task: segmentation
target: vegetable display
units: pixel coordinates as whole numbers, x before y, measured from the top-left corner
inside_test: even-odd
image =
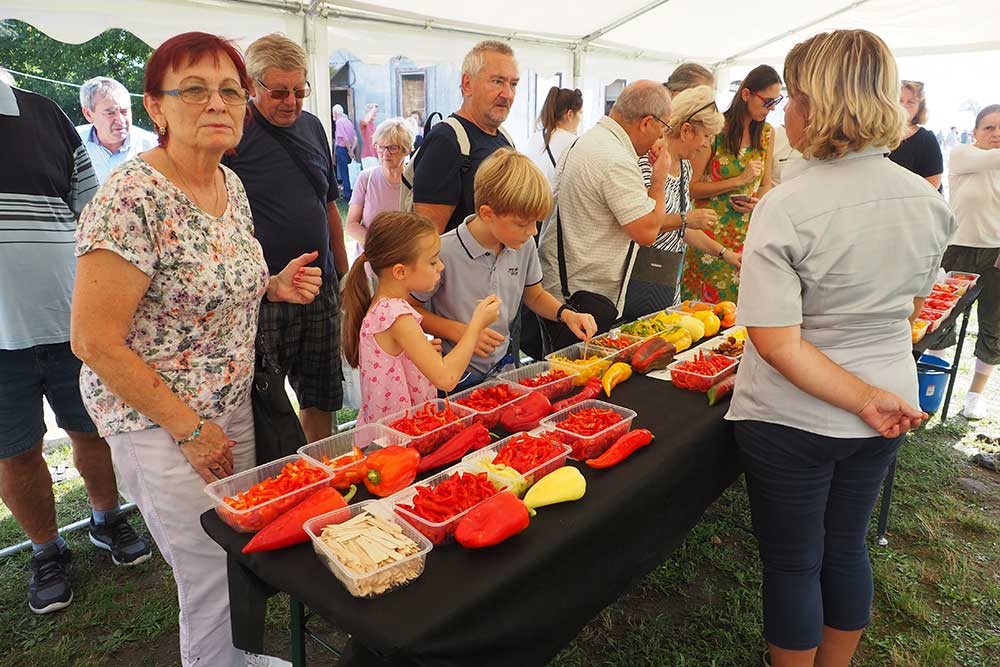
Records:
[[[632,368],[629,364],[621,362],[616,362],[604,373],[601,379],[602,388],[607,396],[610,396],[613,389],[618,385],[627,380],[632,376],[633,372]]]
[[[383,497],[390,495],[399,491],[410,485],[415,479],[421,456],[415,449],[398,445],[393,445],[375,451],[367,457],[367,471],[364,482],[369,492],[376,496]]]
[[[929,329],[930,323],[926,321],[918,319],[913,324],[911,328],[911,339],[913,344],[917,343],[922,339]]]
[[[732,394],[734,389],[737,375],[733,374],[710,387],[706,393],[709,406],[712,406],[720,402],[726,397]]]
[[[363,483],[367,471],[365,461],[365,456],[359,448],[354,447],[351,453],[344,455],[332,460],[328,456],[324,455],[321,462],[334,471],[332,486],[338,489],[346,489],[353,485],[357,485]]]
[[[244,492],[239,492],[232,497],[227,497],[223,499],[228,506],[239,511],[248,510],[319,481],[328,475],[320,468],[309,464],[304,458],[299,460],[287,463],[276,477],[269,477],[254,485]],[[275,516],[283,511],[286,507],[276,511]]]
[[[416,471],[418,474],[457,461],[469,452],[489,445],[492,437],[486,427],[478,423],[467,427],[453,436],[441,446],[426,456],[420,458]]]
[[[412,417],[405,417],[389,424],[390,428],[409,436],[419,436],[434,430],[452,422],[457,421],[460,417],[452,411],[447,404],[442,410],[437,410],[431,402],[427,402],[422,409],[415,412]]]
[[[535,391],[530,393],[516,403],[505,409],[500,416],[500,425],[510,433],[531,430],[537,427],[540,420],[552,413],[553,409],[550,401],[543,393]]]
[[[547,372],[520,381],[521,385],[531,388],[536,388],[570,376],[566,371],[559,369],[554,369]]]
[[[713,353],[720,354],[729,357],[740,357],[744,352],[745,344],[745,340],[733,335],[729,335],[724,341],[714,348]]]
[[[314,493],[267,525],[252,538],[241,552],[245,554],[279,549],[308,541],[308,535],[303,528],[303,524],[314,517],[346,507],[355,494],[356,487],[352,486],[348,494],[343,497],[335,488],[325,487]]]
[[[424,557],[410,558],[420,551],[420,545],[406,535],[398,524],[373,515],[366,511],[343,523],[328,525],[322,531],[318,539],[345,569],[355,576],[347,578],[337,575],[354,597],[369,597],[378,595],[415,579],[423,572]]]
[[[503,492],[495,495],[473,509],[459,520],[455,532],[455,540],[465,548],[483,548],[496,545],[525,530],[530,524],[529,508],[511,492]]]
[[[694,358],[671,367],[671,379],[674,385],[680,388],[704,392],[709,390],[713,384],[720,380],[723,373],[734,368],[738,361],[732,358],[721,355],[700,353]]]
[[[564,452],[560,442],[545,434],[539,436],[523,433],[510,439],[497,453],[490,463],[497,465],[506,465],[520,473],[524,474]]]
[[[529,489],[524,499],[524,504],[529,508],[533,509],[559,503],[575,501],[583,497],[586,491],[586,480],[578,469],[572,466],[565,466],[545,476]]]
[[[663,369],[672,362],[677,349],[673,344],[660,337],[653,337],[643,343],[633,354],[631,361],[631,365],[634,371],[645,374],[651,371]]]
[[[602,356],[594,355],[590,355],[576,360],[563,356],[552,356],[547,359],[554,366],[562,365],[570,367],[578,373],[573,384],[581,385],[585,384],[588,380],[594,377],[598,377],[611,365],[612,361]]]
[[[582,391],[571,397],[559,401],[552,406],[553,412],[558,412],[586,400],[597,398],[600,394],[602,390],[601,382],[598,378],[594,377],[587,381]]]
[[[499,384],[479,387],[475,389],[467,396],[455,400],[456,403],[480,412],[489,412],[510,402],[522,395],[514,393],[508,384]]]
[[[622,436],[599,457],[586,460],[585,464],[592,468],[601,469],[616,465],[630,456],[640,448],[648,445],[652,442],[654,435],[646,429],[638,429],[629,432]]]
[[[396,506],[431,523],[441,523],[474,506],[497,493],[497,488],[490,482],[487,473],[457,472],[435,486],[423,485],[416,487],[416,493],[411,500],[411,505],[399,504]]]
[[[624,418],[613,410],[602,408],[585,408],[569,415],[557,423],[555,427],[580,435],[589,436],[600,432]]]

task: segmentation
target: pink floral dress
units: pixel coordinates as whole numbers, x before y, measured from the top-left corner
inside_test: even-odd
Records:
[[[400,316],[411,315],[420,323],[423,317],[403,299],[380,299],[367,313],[361,325],[359,344],[359,367],[361,384],[362,406],[357,419],[358,425],[374,422],[386,416],[403,410],[410,406],[436,398],[437,394],[435,387],[417,368],[404,352],[394,357],[384,351],[374,337],[390,328]]]

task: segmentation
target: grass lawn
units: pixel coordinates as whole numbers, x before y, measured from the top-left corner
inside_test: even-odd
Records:
[[[989,398],[995,419],[971,424],[956,416],[943,425],[936,420],[909,438],[901,453],[890,520],[890,545],[871,548],[875,582],[874,624],[862,642],[855,664],[867,667],[1000,667],[1000,476],[970,464],[960,449],[975,446],[977,433],[1000,437],[1000,392],[995,381]],[[614,604],[603,610],[551,664],[557,667],[695,666],[752,667],[761,664],[760,571],[744,487],[738,483],[719,499],[673,555]],[[0,666],[171,666],[179,664],[175,592],[169,570],[160,556],[133,569],[113,568],[107,555],[92,548],[82,531],[68,538],[74,553],[74,603],[65,611],[45,616],[31,615],[24,601],[29,574],[27,552],[0,561]],[[60,526],[87,515],[87,500],[79,478],[56,484]],[[279,596],[269,607],[267,641],[273,652],[288,657],[286,602]],[[0,544],[9,545],[24,539],[17,525],[0,504]],[[966,346],[952,412],[957,412],[969,380],[971,344]],[[335,665],[312,644],[309,648],[310,665]],[[49,451],[50,466],[69,459],[67,448]],[[335,643],[343,639],[331,628]]]

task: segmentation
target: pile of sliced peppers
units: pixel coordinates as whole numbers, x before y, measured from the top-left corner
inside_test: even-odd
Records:
[[[311,465],[303,458],[286,464],[278,475],[266,479],[252,486],[246,492],[239,492],[233,497],[224,498],[225,504],[238,511],[244,511],[300,489],[316,482],[324,478],[327,474],[321,469]]]
[[[521,380],[520,384],[530,388],[534,388],[548,384],[564,378],[568,375],[565,371],[558,369],[553,369],[551,371],[537,375],[532,378]]]
[[[489,412],[518,398],[520,394],[515,394],[507,383],[476,388],[468,396],[455,400],[456,403],[480,412]]]
[[[535,436],[524,433],[511,438],[497,453],[491,463],[506,465],[523,474],[561,454],[564,450],[559,442],[545,435]]]
[[[401,504],[397,506],[432,523],[441,523],[474,506],[497,493],[497,490],[489,480],[487,473],[457,473],[433,487],[426,485],[418,486],[409,506]]]
[[[557,428],[585,436],[593,435],[622,420],[622,416],[613,410],[601,408],[586,408],[573,413],[556,424]]]
[[[459,415],[455,414],[447,403],[442,410],[436,410],[431,402],[426,402],[424,407],[414,413],[412,417],[405,417],[390,424],[390,428],[410,436],[417,436],[427,433],[459,419]]]

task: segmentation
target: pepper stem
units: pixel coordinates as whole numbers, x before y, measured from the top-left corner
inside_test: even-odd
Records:
[[[343,496],[345,503],[349,503],[355,495],[357,491],[357,485],[352,484],[348,492]]]
[[[381,480],[381,476],[379,471],[374,469],[369,469],[367,473],[367,477],[369,482],[374,485],[379,485]]]

